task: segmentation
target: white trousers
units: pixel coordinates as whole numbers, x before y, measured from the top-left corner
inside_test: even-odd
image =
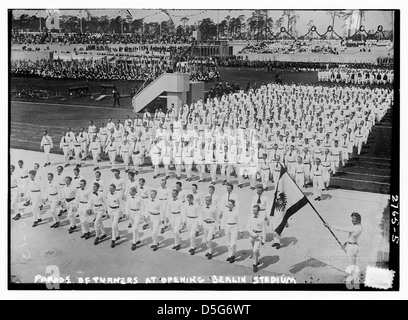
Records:
[[[181,223],[182,223],[181,219],[181,215],[180,213],[176,214],[170,213],[170,224],[172,228],[172,231],[175,237],[175,245],[179,245],[180,243],[180,236],[179,232],[181,228]]]
[[[314,176],[313,178],[314,196],[319,197],[321,197],[322,193],[322,190],[324,186],[323,177],[321,176]]]
[[[187,217],[187,226],[188,234],[190,241],[190,246],[191,248],[195,248],[196,246],[196,239],[195,234],[198,227],[198,218],[191,218]]]
[[[32,208],[34,221],[41,219],[41,214],[39,208],[39,207],[41,200],[41,192],[30,192],[30,196],[32,204]]]
[[[50,154],[51,146],[49,145],[44,145],[43,149],[44,147],[45,159],[45,163],[48,163],[52,162],[50,160]]]
[[[102,217],[103,217],[104,213],[104,211],[102,207],[98,207],[98,209],[94,207],[95,221],[94,225],[95,233],[96,237],[98,238],[101,236],[106,234],[105,231],[105,230]]]
[[[238,232],[237,224],[231,225],[226,223],[225,225],[225,229],[226,239],[228,249],[229,257],[231,257],[235,255],[236,249],[237,244]]]

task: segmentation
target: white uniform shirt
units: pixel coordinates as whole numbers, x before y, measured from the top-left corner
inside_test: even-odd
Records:
[[[90,194],[89,199],[89,204],[94,211],[100,211],[104,212],[106,211],[106,207],[105,198],[103,192],[98,191],[96,194],[93,192]]]
[[[150,199],[146,200],[145,203],[145,213],[146,217],[150,215],[159,216],[161,213],[161,205],[160,201],[156,198],[154,200]]]
[[[41,148],[46,145],[50,145],[50,148],[53,148],[53,143],[51,137],[48,135],[44,136],[43,135],[41,142]]]
[[[141,197],[136,194],[135,196],[129,196],[129,200],[128,198],[126,209],[128,210],[128,212],[132,214],[139,213],[143,212],[143,204],[144,206],[143,200]]]
[[[216,205],[212,204],[211,205],[207,207],[207,206],[208,205],[204,204],[201,209],[201,216],[202,222],[206,221],[211,222],[218,222],[219,220],[219,215],[218,210]]]
[[[70,199],[75,199],[77,194],[77,188],[71,183],[69,186],[67,185],[64,186],[62,190],[63,192],[63,197],[65,200]]]
[[[238,222],[238,211],[236,207],[234,207],[231,212],[230,209],[225,210],[224,212],[223,219],[226,225],[227,224],[231,224],[229,225],[237,224]]]
[[[52,182],[48,181],[47,182],[45,186],[48,196],[53,197],[59,201],[61,197],[60,194],[60,190],[59,183],[55,180],[50,181]]]
[[[116,210],[122,207],[123,206],[120,194],[116,193],[116,192],[113,194],[109,192],[107,195],[106,200],[106,206],[112,210]]]
[[[27,189],[30,192],[37,192],[42,190],[42,180],[36,177],[35,176],[34,180],[30,178],[29,181]]]
[[[123,179],[122,178],[116,179],[114,176],[110,182],[110,184],[114,184],[116,187],[116,192],[121,191],[123,191],[125,183]]]

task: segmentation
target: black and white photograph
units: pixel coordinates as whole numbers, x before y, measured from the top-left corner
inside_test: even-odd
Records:
[[[271,2],[257,9],[217,8],[139,8],[136,3],[130,8],[90,8],[62,9],[30,8],[8,9],[8,215],[8,290],[188,290],[399,291],[400,232],[400,157],[400,9],[274,9]]]

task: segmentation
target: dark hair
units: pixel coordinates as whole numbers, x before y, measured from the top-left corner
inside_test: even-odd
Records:
[[[352,218],[356,218],[359,224],[361,223],[361,215],[359,213],[355,212],[354,211],[351,215]]]
[[[177,180],[176,185],[180,185],[178,186],[182,187],[182,184],[179,180],[178,182]]]
[[[252,207],[255,208],[255,206],[258,210],[259,212],[260,210],[260,206],[257,204]]]
[[[192,184],[192,186],[196,187],[198,190],[198,188],[197,184]]]

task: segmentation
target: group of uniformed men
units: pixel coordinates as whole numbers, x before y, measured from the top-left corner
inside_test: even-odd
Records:
[[[120,177],[120,169],[113,170],[113,178],[106,185],[100,171],[96,171],[94,180],[90,185],[82,176],[78,167],[74,168],[72,174],[66,173],[63,166],[58,166],[55,172],[46,173],[37,163],[32,170],[27,170],[20,159],[17,168],[11,164],[11,206],[15,214],[13,219],[17,221],[22,218],[20,209],[32,204],[34,227],[42,224],[41,211],[48,203],[53,222],[50,228],[59,228],[65,217],[69,225],[68,234],[76,232],[78,219],[82,234],[81,238],[87,239],[91,238],[90,225],[94,222],[95,239],[93,244],[97,245],[107,237],[104,219],[107,214],[111,219],[111,248],[115,247],[120,238],[118,226],[119,222],[129,218],[131,231],[133,236],[131,248],[133,252],[141,242],[139,230],[142,225],[144,230],[150,224],[153,252],[160,246],[159,234],[164,233],[170,224],[175,240],[173,250],[181,250],[181,231],[186,227],[190,254],[194,256],[196,249],[196,238],[202,231],[207,249],[206,257],[211,260],[216,245],[213,241],[215,236],[221,236],[221,229],[224,230],[229,253],[227,261],[234,263],[238,237],[245,229],[239,222],[239,206],[237,194],[233,192],[233,185],[228,183],[226,193],[221,197],[215,193],[216,186],[208,186],[208,192],[204,197],[199,193],[197,184],[192,184],[192,191],[186,192],[182,187],[182,183],[178,181],[174,189],[167,188],[167,179],[163,178],[159,188],[146,187],[144,178],[135,179],[135,172],[129,171],[127,181]],[[263,193],[263,186],[258,186],[257,193],[252,200],[253,214],[250,214],[245,230],[249,232],[252,244],[256,247],[253,253],[254,270],[257,270],[259,255],[259,245],[266,242],[266,226],[271,224],[269,213],[271,205],[269,199]],[[280,236],[272,231],[274,235],[274,247],[280,248]],[[21,201],[25,203],[20,206]]]
[[[346,165],[356,146],[358,156],[375,123],[380,121],[392,104],[393,92],[388,89],[336,88],[270,84],[254,91],[234,93],[215,98],[183,105],[178,112],[170,110],[166,114],[159,109],[153,116],[148,111],[132,120],[128,115],[123,124],[118,119],[116,125],[110,118],[106,125],[102,123],[98,130],[91,120],[88,129],[75,133],[70,129],[62,134],[60,148],[64,151],[66,167],[74,154],[76,165],[80,167],[84,159],[92,155],[95,171],[99,170],[100,153],[108,155],[112,169],[118,168],[117,157],[122,159],[127,173],[130,169],[132,161],[136,175],[141,171],[146,157],[150,157],[154,170],[154,179],[160,175],[160,165],[163,165],[166,178],[172,177],[171,170],[175,168],[175,176],[179,181],[185,171],[187,181],[193,181],[196,170],[199,183],[210,177],[212,185],[217,182],[219,173],[224,184],[231,181],[232,177],[238,178],[238,187],[243,188],[244,179],[249,179],[251,189],[255,189],[256,179],[260,180],[266,190],[271,180],[275,185],[282,164],[299,186],[304,187],[313,182],[316,198],[320,200],[322,189],[329,187],[331,175],[335,175],[341,166]],[[44,151],[49,154],[46,143],[52,139],[45,133],[43,139]]]
[[[213,189],[217,179],[218,168],[224,184],[232,189],[231,176],[238,177],[238,187],[243,187],[245,177],[249,179],[251,189],[254,190],[257,179],[262,182],[260,193],[266,190],[271,179],[276,187],[282,165],[300,187],[306,187],[308,183],[313,182],[315,200],[320,200],[322,189],[329,187],[330,175],[336,173],[340,165],[345,165],[356,146],[359,155],[374,124],[381,120],[393,102],[393,90],[378,88],[335,87],[269,84],[258,89],[229,94],[182,106],[178,112],[173,108],[166,113],[159,110],[153,115],[146,111],[141,118],[138,114],[133,122],[128,115],[123,124],[118,119],[116,125],[110,118],[106,125],[102,123],[98,130],[91,120],[88,129],[75,133],[70,129],[62,135],[60,145],[65,157],[65,167],[69,166],[71,158],[75,157],[74,177],[59,178],[64,167],[59,165],[55,184],[53,173],[48,174],[50,187],[48,200],[52,202],[54,227],[60,226],[54,208],[64,202],[70,221],[70,233],[76,229],[74,211],[78,211],[84,238],[89,238],[88,216],[92,213],[95,217],[96,245],[105,235],[102,220],[106,210],[112,218],[112,248],[119,239],[117,224],[123,213],[131,217],[133,232],[132,251],[140,242],[137,229],[140,221],[149,218],[153,240],[153,250],[157,250],[160,221],[165,221],[166,211],[175,236],[175,250],[180,248],[179,230],[182,221],[187,222],[192,255],[195,249],[194,237],[199,220],[204,227],[218,222],[211,206],[214,202],[205,198],[200,205],[207,204],[200,210],[195,208],[196,194],[180,195],[180,190],[164,191],[166,182],[171,177],[170,168],[174,168],[178,181],[185,170],[187,182],[193,180],[193,164],[198,172],[198,182],[204,182],[209,171]],[[164,164],[165,175],[163,190],[144,191],[144,178],[139,179],[139,187],[133,177],[141,172],[146,155],[150,157],[154,170],[154,179],[159,176],[159,165]],[[234,262],[234,246],[236,218],[231,212],[237,211],[237,199],[229,198],[218,206],[225,217],[234,216],[224,224],[229,246],[229,260]],[[106,195],[102,196],[105,186],[100,181],[99,161],[103,152],[107,154],[115,176]],[[90,192],[86,187],[86,181],[79,175],[81,164],[92,154],[96,179]],[[35,173],[30,172],[29,190],[34,209],[40,202],[37,192],[41,189],[36,185]],[[49,152],[52,147],[52,138],[45,132],[40,144],[46,155],[45,165],[50,165]],[[129,181],[126,187],[117,170],[117,155],[122,158]],[[208,258],[212,256],[210,239],[215,231],[215,226],[206,238],[208,246]],[[34,226],[41,220],[38,212],[34,210]],[[18,179],[27,179],[29,175],[20,173]],[[259,205],[258,211],[265,211],[265,206]],[[129,166],[132,158],[134,170]],[[204,218],[198,219],[200,212]],[[145,213],[138,216],[137,211]]]

